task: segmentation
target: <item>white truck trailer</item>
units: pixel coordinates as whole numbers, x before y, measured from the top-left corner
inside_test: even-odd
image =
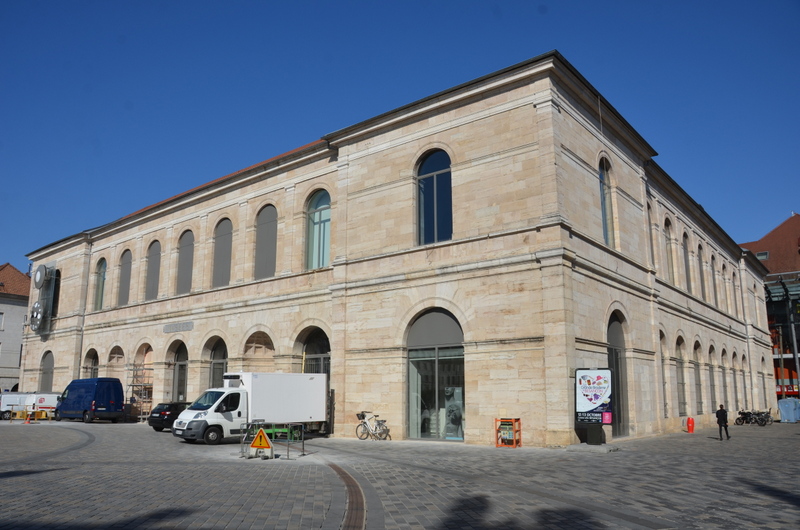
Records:
[[[240,435],[247,423],[269,423],[279,425],[293,423],[326,422],[327,400],[327,374],[266,373],[238,372],[224,374],[224,387],[207,390],[177,417],[172,427],[172,434],[191,443],[201,439],[210,445],[216,445],[225,438]]]

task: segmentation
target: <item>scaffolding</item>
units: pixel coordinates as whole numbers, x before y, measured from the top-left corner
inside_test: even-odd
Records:
[[[152,408],[153,382],[153,369],[147,367],[143,364],[133,364],[131,370],[128,388],[129,404],[130,407],[128,417],[131,421],[146,422]]]

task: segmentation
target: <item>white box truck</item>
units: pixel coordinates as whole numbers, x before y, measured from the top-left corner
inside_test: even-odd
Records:
[[[245,424],[254,422],[280,424],[318,422],[326,422],[327,398],[327,374],[265,373],[239,372],[223,374],[224,386],[207,390],[178,416],[172,427],[172,434],[191,443],[201,439],[211,446],[217,444],[225,438],[240,435]]]

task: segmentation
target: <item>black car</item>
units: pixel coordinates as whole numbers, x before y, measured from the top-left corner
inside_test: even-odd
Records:
[[[148,423],[155,431],[159,432],[165,429],[170,429],[174,421],[184,409],[191,404],[187,402],[172,402],[170,403],[160,403],[153,408],[148,418]]]

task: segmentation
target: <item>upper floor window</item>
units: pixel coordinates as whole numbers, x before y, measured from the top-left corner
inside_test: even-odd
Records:
[[[310,270],[328,266],[330,261],[331,205],[330,195],[324,190],[318,190],[310,199],[307,210],[307,241],[306,268]]]
[[[50,314],[50,318],[54,318],[58,316],[59,305],[60,299],[61,277],[61,271],[58,269],[56,269],[53,276],[53,289],[51,305]]]
[[[763,251],[761,252],[757,252],[756,254],[756,258],[760,260],[768,260],[769,258],[769,252],[767,251]]]
[[[443,241],[452,240],[452,200],[450,159],[446,152],[437,149],[428,154],[422,159],[417,174],[418,204],[418,238],[421,245]]]
[[[726,265],[723,263],[721,271],[721,278],[723,295],[722,300],[724,304],[723,310],[728,313],[729,309],[729,298],[727,286],[727,272]]]
[[[718,291],[716,273],[716,258],[712,254],[710,267],[711,277],[711,285],[713,296],[713,302],[716,307],[719,307]]]
[[[132,254],[130,250],[125,250],[122,255],[120,261],[120,271],[118,295],[117,306],[124,306],[128,304],[129,298],[131,277],[132,259]]]
[[[277,209],[272,205],[267,205],[258,212],[256,220],[256,235],[255,268],[254,273],[255,279],[262,279],[274,276],[276,271],[277,251],[277,232],[278,220]]]
[[[212,276],[212,287],[220,287],[229,285],[230,281],[232,254],[232,222],[226,218],[220,221],[217,225],[214,232],[213,271]]]
[[[95,287],[94,310],[101,310],[103,306],[105,284],[106,278],[107,264],[105,259],[101,258],[98,262],[95,269]]]
[[[191,292],[192,282],[193,263],[194,237],[192,231],[187,230],[180,236],[178,244],[178,264],[176,290],[176,294],[185,294]]]
[[[609,175],[610,165],[605,158],[600,161],[598,174],[600,190],[601,210],[602,219],[603,237],[607,246],[614,247],[614,235],[613,212],[611,196],[611,188],[609,180]]]
[[[161,250],[161,244],[157,239],[148,247],[147,256],[146,286],[145,291],[145,300],[155,300],[158,296],[160,272]]]
[[[655,268],[656,264],[655,253],[655,245],[654,236],[653,236],[655,228],[652,221],[652,207],[648,202],[646,211],[647,217],[647,227],[649,239],[649,249],[650,261],[651,265]]]
[[[664,224],[664,232],[665,248],[668,279],[671,284],[675,285],[675,276],[674,261],[672,237],[672,229],[670,221],[667,219]]]
[[[691,274],[690,257],[689,236],[684,232],[682,240],[682,250],[684,263],[685,275],[686,289],[688,292],[692,292]]]
[[[700,295],[703,300],[706,300],[706,290],[704,274],[703,251],[702,246],[698,246],[697,254],[698,268],[698,274],[700,289]]]

